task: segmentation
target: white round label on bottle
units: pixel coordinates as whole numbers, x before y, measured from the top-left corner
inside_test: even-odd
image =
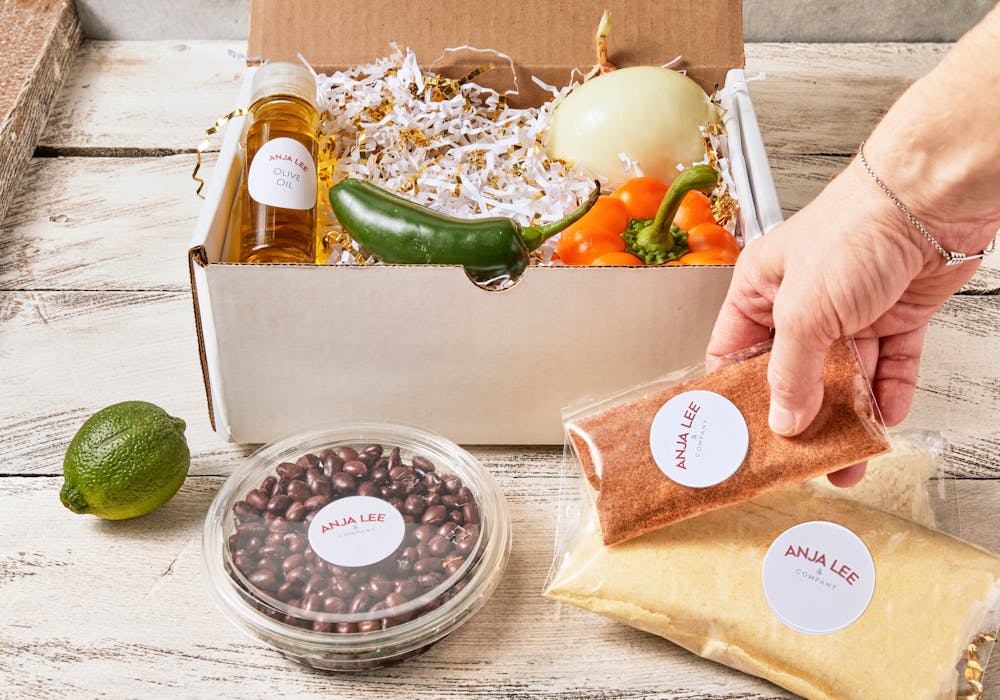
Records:
[[[319,557],[332,564],[348,567],[366,566],[383,560],[397,549],[403,540],[405,532],[405,525],[402,515],[392,504],[377,498],[366,496],[351,496],[334,501],[317,512],[309,526],[308,535],[309,544]]]
[[[303,144],[289,137],[279,137],[266,142],[256,152],[250,165],[247,184],[249,196],[261,204],[288,209],[305,210],[313,208],[316,204],[318,186],[315,165],[309,151]]]
[[[724,481],[738,470],[746,456],[749,442],[748,428],[743,416],[733,403],[721,395],[706,390],[693,390],[676,395],[665,403],[654,417],[650,430],[650,446],[653,458],[660,469],[669,479],[684,486],[701,488],[715,485]]]
[[[872,557],[864,542],[851,531],[838,524],[825,521],[811,521],[794,526],[777,537],[765,555],[762,572],[763,591],[770,609],[784,625],[803,634],[822,635],[837,632],[849,626],[861,616],[870,604],[875,589],[875,569]]]

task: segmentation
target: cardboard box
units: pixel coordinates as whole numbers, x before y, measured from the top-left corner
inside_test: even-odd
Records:
[[[493,293],[474,286],[459,266],[373,266],[242,265],[222,261],[223,238],[241,167],[239,143],[244,120],[235,120],[228,127],[189,255],[196,321],[210,415],[216,433],[230,441],[263,442],[311,426],[366,419],[407,423],[433,430],[464,444],[561,444],[561,407],[587,397],[600,397],[700,360],[732,273],[732,267],[579,268],[557,267],[529,268],[513,288]],[[700,1],[595,0],[473,3],[443,0],[433,3],[390,1],[365,3],[257,0],[251,2],[249,53],[269,60],[294,59],[299,52],[317,68],[327,71],[362,64],[388,52],[390,40],[413,48],[421,60],[433,61],[448,47],[466,45],[508,52],[517,63],[521,86],[531,86],[530,73],[550,83],[565,84],[572,67],[587,69],[593,63],[592,33],[605,6],[615,13],[610,57],[620,65],[655,64],[682,54],[682,68],[709,90],[726,81],[726,123],[744,233],[752,238],[780,220],[780,210],[741,70],[743,53],[740,0]],[[460,76],[473,65],[435,63],[435,70]],[[528,89],[523,99],[539,103],[545,95]]]

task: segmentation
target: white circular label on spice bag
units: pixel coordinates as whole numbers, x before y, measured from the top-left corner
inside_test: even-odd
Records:
[[[765,555],[762,573],[763,591],[769,607],[782,623],[796,631],[812,635],[830,634],[846,628],[860,617],[871,602],[875,585],[875,569],[872,557],[864,542],[850,530],[838,524],[824,521],[811,521],[794,526],[777,537]]]
[[[665,403],[654,417],[650,430],[650,445],[653,458],[662,472],[671,480],[685,486],[701,488],[715,485],[724,481],[738,470],[746,456],[749,440],[747,425],[743,416],[733,403],[721,395],[706,390],[693,390],[676,395]]]
[[[258,149],[249,168],[248,181],[248,193],[253,200],[266,205],[288,209],[303,210],[311,209],[316,203],[318,186],[315,166],[311,154],[303,144],[289,137],[278,137],[267,142]]]
[[[334,501],[318,511],[309,526],[308,535],[309,544],[319,557],[335,565],[349,567],[365,566],[382,560],[394,552],[403,540],[405,532],[405,525],[402,515],[392,504],[377,498],[366,496],[351,496]]]

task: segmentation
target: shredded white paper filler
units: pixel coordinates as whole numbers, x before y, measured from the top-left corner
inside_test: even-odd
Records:
[[[543,141],[555,100],[537,108],[516,109],[508,106],[504,95],[470,81],[459,84],[422,71],[413,52],[393,45],[391,54],[368,65],[317,77],[323,137],[332,137],[337,164],[333,174],[334,182],[346,176],[364,179],[442,213],[463,218],[510,217],[527,226],[557,220],[583,202],[594,187],[592,178],[572,170],[567,163],[546,157]],[[355,263],[354,253],[334,244],[330,258],[331,263]],[[540,249],[535,257],[543,264],[551,259],[554,242]],[[552,89],[557,99],[569,91],[569,87],[560,90]],[[327,208],[331,226],[336,221]]]

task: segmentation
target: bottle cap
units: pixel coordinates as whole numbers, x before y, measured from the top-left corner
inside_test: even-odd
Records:
[[[311,73],[302,65],[288,62],[273,62],[262,65],[255,74],[252,83],[250,103],[252,105],[262,98],[278,95],[287,95],[297,97],[304,100],[315,108],[316,104],[316,93],[317,89],[315,80]]]

